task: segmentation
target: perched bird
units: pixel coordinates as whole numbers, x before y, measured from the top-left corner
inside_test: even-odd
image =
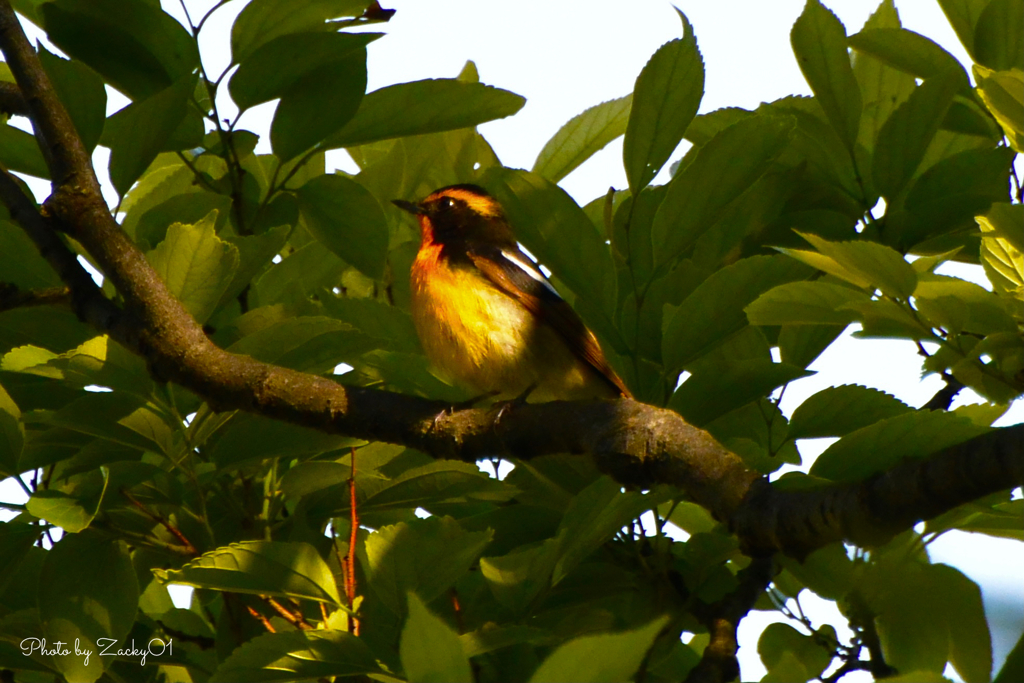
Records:
[[[411,310],[417,332],[429,360],[444,373],[474,391],[537,401],[594,398],[631,397],[629,390],[608,363],[594,335],[589,331],[572,308],[560,297],[534,262],[519,249],[501,205],[483,189],[469,183],[440,188],[418,203],[396,200],[392,203],[418,217],[421,230],[421,244],[411,270]]]

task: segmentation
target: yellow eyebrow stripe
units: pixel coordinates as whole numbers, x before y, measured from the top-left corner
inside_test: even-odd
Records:
[[[481,216],[491,218],[501,215],[501,209],[499,204],[493,199],[488,197],[484,197],[469,191],[456,188],[452,188],[430,195],[423,203],[435,200],[441,197],[445,196],[462,201],[475,213]]]

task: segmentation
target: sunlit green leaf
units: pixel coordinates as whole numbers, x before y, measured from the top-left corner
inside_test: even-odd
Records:
[[[530,683],[555,683],[568,680],[584,683],[600,683],[604,681],[630,680],[645,658],[655,639],[666,625],[669,618],[661,617],[641,628],[620,633],[588,635],[576,638],[560,646],[545,659],[530,678]]]
[[[232,279],[239,262],[238,249],[217,236],[214,229],[216,214],[210,214],[195,225],[175,224],[169,227],[165,238],[147,257],[150,263],[167,285],[170,292],[177,297],[200,323],[204,322],[213,312]]]
[[[759,325],[813,324],[847,325],[857,318],[851,310],[844,310],[839,307],[851,302],[869,301],[868,295],[860,290],[821,281],[793,282],[778,286],[766,292],[745,308],[750,324]]]
[[[344,631],[326,630],[304,630],[263,634],[243,644],[224,660],[210,678],[211,683],[244,683],[255,680],[281,682],[309,679],[354,676],[383,673],[371,651],[362,639]]]
[[[342,605],[333,575],[328,566],[310,544],[275,541],[244,541],[210,551],[184,565],[179,569],[154,571],[162,582],[188,585],[204,589],[305,599]]]
[[[590,107],[566,123],[543,147],[531,171],[557,183],[614,139],[625,133],[632,102],[632,94]]]
[[[468,659],[457,634],[450,626],[429,611],[420,598],[411,591],[408,595],[408,617],[402,631],[399,651],[403,668],[409,680],[427,683],[471,683],[474,679]]]

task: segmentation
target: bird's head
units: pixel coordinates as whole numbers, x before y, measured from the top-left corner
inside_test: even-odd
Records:
[[[515,242],[512,232],[501,205],[481,187],[470,184],[458,184],[438,189],[419,202],[410,202],[402,200],[392,200],[397,207],[418,216],[424,244],[434,244],[447,245],[456,243],[481,242],[502,245]]]

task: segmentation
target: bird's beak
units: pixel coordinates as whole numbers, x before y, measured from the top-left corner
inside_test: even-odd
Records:
[[[396,200],[392,200],[392,203],[403,210],[414,215],[422,215],[424,212],[419,204],[403,200]]]

